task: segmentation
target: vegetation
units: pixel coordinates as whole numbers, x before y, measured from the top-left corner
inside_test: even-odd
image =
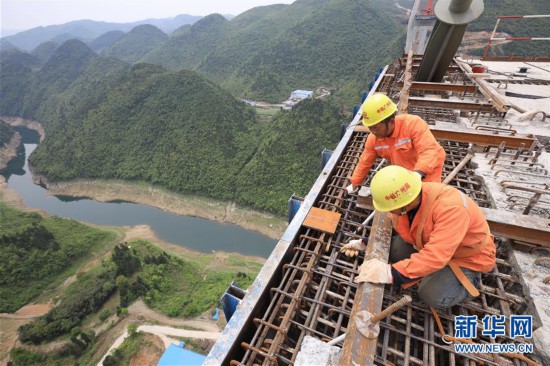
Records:
[[[41,63],[45,63],[54,54],[56,49],[60,46],[59,45],[58,43],[52,41],[48,41],[41,44],[32,51],[32,55],[36,56],[41,62]]]
[[[189,27],[177,31],[162,45],[145,56],[141,61],[160,64],[175,70],[184,68],[196,70],[227,89],[234,94],[252,99],[279,102],[287,98],[290,91],[299,88],[313,89],[322,85],[334,85],[340,87],[363,80],[364,75],[372,75],[378,67],[401,53],[401,47],[389,49],[388,44],[402,35],[404,29],[393,15],[396,11],[394,6],[392,14],[385,11],[389,8],[385,2],[374,2],[358,0],[325,0],[321,1],[301,0],[288,6],[282,5],[254,8],[228,21],[218,15],[211,15]],[[342,96],[347,103],[358,94]],[[181,52],[182,48],[190,52]]]
[[[96,311],[108,298],[115,291],[115,272],[112,266],[107,265],[95,270],[87,272],[79,278],[76,285],[71,285],[64,293],[59,304],[48,313],[30,323],[19,328],[20,338],[21,342],[26,342],[38,344],[44,341],[51,340],[61,335],[69,333],[72,329],[80,324],[81,320],[88,315]],[[78,348],[85,349],[86,344]]]
[[[96,52],[100,52],[106,48],[111,46],[122,37],[126,34],[121,31],[115,30],[106,33],[87,43],[88,47]]]
[[[218,302],[223,292],[233,279],[238,278],[239,285],[245,287],[249,286],[256,274],[257,266],[246,263],[240,268],[239,272],[233,269],[202,268],[196,264],[168,254],[143,241],[136,241],[131,243],[131,249],[124,249],[125,253],[123,263],[131,267],[131,263],[138,257],[141,264],[140,270],[129,276],[120,275],[117,279],[121,296],[121,307],[125,307],[140,296],[150,307],[170,316],[191,317],[199,315],[206,311]]]
[[[340,127],[344,117],[336,105],[318,100],[308,100],[299,104],[297,108],[291,111],[280,113],[264,129],[260,144],[253,157],[244,167],[238,177],[236,197],[237,201],[266,210],[282,213],[286,211],[285,203],[293,193],[305,196],[320,173],[321,153],[324,148],[333,149],[339,140]]]
[[[321,149],[334,147],[338,139],[338,127],[345,119],[333,102],[305,103],[292,112],[269,113],[275,124],[269,123],[224,90],[192,71],[170,71],[158,66],[139,64],[132,66],[96,55],[82,42],[73,39],[59,47],[38,72],[8,58],[0,71],[2,85],[7,85],[8,94],[0,100],[0,112],[39,120],[44,124],[48,138],[35,151],[30,160],[36,172],[53,181],[80,178],[117,178],[159,184],[173,191],[230,200],[279,213],[285,213],[287,199],[293,193],[304,195],[317,175]],[[290,6],[278,5],[254,9],[230,21],[218,15],[208,16],[191,26],[182,27],[165,43],[171,51],[155,53],[163,63],[193,68],[239,93],[281,101],[296,87],[313,87],[322,83],[357,85],[368,85],[369,73],[364,70],[374,65],[368,58],[374,37],[378,40],[377,56],[386,55],[386,43],[403,31],[375,2],[329,0],[321,1],[302,0]],[[143,51],[144,40],[159,30],[151,26],[142,26],[132,31],[135,42],[125,49],[134,55]],[[357,87],[340,89],[358,96]],[[117,44],[131,38],[129,34],[118,40]],[[320,122],[316,122],[319,113],[325,114]],[[374,36],[365,41],[364,33]],[[295,113],[300,122],[291,121]],[[367,22],[371,17],[378,22]],[[291,136],[292,143],[284,141]]]
[[[10,352],[11,362],[12,366],[25,366],[44,365],[44,362],[48,357],[40,353],[33,352],[22,348],[15,348]]]
[[[140,64],[129,67],[119,62],[96,56],[79,41],[60,46],[39,74],[22,68],[17,76],[2,74],[8,83],[16,83],[15,78],[27,76],[32,79],[27,98],[15,105],[1,105],[12,114],[36,118],[44,123],[48,137],[29,159],[37,172],[54,181],[78,178],[118,178],[159,184],[173,191],[231,200],[280,213],[285,213],[287,199],[292,193],[305,194],[318,171],[320,151],[325,147],[332,148],[337,143],[339,126],[344,117],[332,102],[310,101],[299,104],[295,111],[281,111],[272,122],[259,124],[255,111],[192,71],[172,72],[155,65]],[[49,62],[62,59],[59,70]],[[262,183],[247,192],[250,182]],[[281,172],[290,173],[291,179],[285,179]],[[300,165],[300,169],[288,169],[294,164]],[[71,64],[63,73],[64,64]],[[323,138],[311,140],[312,135]],[[273,173],[283,178],[272,178]],[[292,142],[284,141],[289,136]]]
[[[162,66],[138,63],[132,66],[112,58],[100,57],[80,41],[72,40],[57,48],[40,70],[22,61],[22,53],[3,56],[0,77],[5,92],[0,100],[0,113],[36,119],[44,123],[48,139],[37,148],[30,159],[35,171],[53,181],[80,178],[143,181],[160,185],[172,191],[227,200],[284,214],[288,197],[292,194],[305,195],[317,175],[319,154],[323,148],[333,149],[338,139],[338,126],[347,119],[343,113],[367,86],[378,66],[394,58],[402,50],[404,28],[393,3],[352,0],[299,0],[290,5],[276,5],[252,9],[229,21],[215,13],[190,26],[186,24],[169,38],[154,26],[140,26],[118,40],[105,54],[125,43],[117,57],[130,61],[146,53],[142,60],[160,63],[174,70],[183,68],[196,70],[170,71]],[[302,102],[295,111],[264,114],[256,113],[212,81],[243,97],[281,101],[295,88],[330,87],[334,92],[325,102]],[[489,4],[486,8],[487,17],[472,24],[473,29],[481,24],[486,29],[492,28],[494,18],[490,14],[498,6]],[[540,12],[545,6],[532,4],[526,11]],[[153,43],[159,45],[154,50],[148,49]],[[40,54],[52,49],[44,46]],[[516,9],[510,5],[506,11]]]
[[[198,315],[206,311],[216,304],[226,288],[233,279],[237,278],[241,287],[250,285],[257,272],[257,263],[245,263],[238,271],[231,268],[221,269],[200,267],[195,263],[168,254],[145,241],[138,240],[128,244],[121,244],[114,247],[110,260],[103,261],[101,265],[78,276],[77,281],[70,285],[61,296],[59,304],[48,313],[19,329],[21,341],[36,344],[70,333],[75,352],[80,355],[93,341],[94,335],[87,331],[83,331],[78,328],[84,318],[97,311],[117,288],[120,294],[120,305],[118,313],[121,315],[127,311],[126,307],[138,298],[142,298],[151,307],[170,316],[190,317]],[[37,237],[40,235],[32,233],[29,237]]]
[[[0,120],[0,149],[8,142],[9,142],[15,132],[15,130],[9,125],[2,120]]]
[[[129,332],[129,336],[123,342],[113,353],[113,354],[106,357],[103,363],[104,366],[115,366],[130,365],[133,357],[146,349],[152,351],[156,349],[156,346],[149,340],[148,340],[146,335],[141,332],[136,332],[130,333],[132,326],[138,326],[135,324],[130,324],[128,328]]]
[[[7,207],[0,202],[0,312],[14,312],[34,298],[47,288],[57,285],[74,269],[73,265],[93,248],[98,248],[113,240],[115,236],[111,233],[98,230],[71,220],[66,220],[55,217],[45,218],[35,213],[25,213]]]
[[[468,31],[486,31],[491,33],[496,23],[498,16],[523,15],[537,15],[550,13],[550,2],[546,1],[490,0],[484,0],[484,10],[480,18],[468,25]],[[550,32],[550,19],[546,18],[534,18],[532,19],[506,19],[501,21],[497,30],[499,32],[503,32],[516,37],[547,37]],[[548,47],[542,47],[547,45],[547,41],[515,41],[499,46],[491,46],[489,55],[507,55],[511,54],[533,56],[548,56]],[[485,49],[479,49],[475,54],[482,55]]]
[[[152,50],[162,42],[169,37],[166,34],[156,27],[151,25],[141,25],[136,27],[126,34],[121,37],[108,48],[107,48],[101,53],[108,57],[113,57],[120,60],[133,63]]]

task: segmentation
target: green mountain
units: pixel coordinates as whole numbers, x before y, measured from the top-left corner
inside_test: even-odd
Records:
[[[150,52],[144,55],[140,61],[143,62],[159,64],[170,68],[174,70],[185,69],[193,69],[210,53],[212,49],[221,45],[227,37],[230,31],[229,21],[219,14],[212,14],[198,21],[191,26],[184,26],[176,30],[173,34],[166,42]]]
[[[263,132],[260,144],[252,158],[243,168],[238,176],[236,197],[237,201],[245,204],[274,212],[282,213],[286,212],[286,202],[293,193],[303,196],[307,194],[320,173],[321,153],[323,148],[334,149],[340,139],[340,126],[346,120],[339,108],[335,103],[318,100],[307,100],[302,102],[294,109],[287,112],[279,113],[272,122],[262,128]]]
[[[0,312],[13,312],[33,299],[53,283],[58,282],[67,277],[66,270],[79,258],[106,241],[113,241],[115,234],[98,230],[70,220],[65,220],[58,218],[42,218],[38,213],[25,213],[7,207],[0,202],[0,260],[2,264],[0,268]]]
[[[272,123],[259,122],[255,112],[224,90],[193,71],[184,70],[175,72],[151,64],[138,64],[131,67],[121,61],[97,56],[80,41],[70,41],[59,47],[41,71],[33,72],[30,68],[15,64],[2,67],[0,74],[15,98],[0,98],[0,113],[22,115],[43,122],[48,137],[35,151],[30,159],[36,173],[44,175],[52,181],[79,178],[115,178],[152,182],[174,191],[204,195],[283,213],[286,201],[292,193],[305,195],[318,173],[320,151],[325,147],[332,147],[337,143],[339,126],[344,119],[339,106],[329,102],[305,101],[292,111],[281,111]],[[17,88],[20,78],[26,78],[27,88]]]
[[[127,62],[134,63],[169,37],[166,34],[156,27],[151,25],[141,25],[134,28],[129,32],[121,37],[109,47],[102,51],[102,55],[115,58]]]
[[[18,48],[10,42],[4,38],[0,38],[0,51],[4,51],[8,50],[15,49],[17,50]]]
[[[83,43],[77,40],[69,40],[59,47],[38,72],[31,75],[24,70],[18,70],[26,78],[32,77],[32,83],[22,85],[30,90],[23,99],[23,107],[19,115],[25,117],[33,117],[40,114],[42,110],[46,109],[51,105],[59,102],[61,93],[69,87],[81,74],[85,68],[85,66],[98,56]]]
[[[318,174],[320,153],[323,148],[332,148],[337,143],[340,125],[346,118],[341,114],[342,106],[335,101],[306,101],[290,112],[281,111],[272,122],[261,122],[252,108],[247,107],[223,88],[192,70],[171,71],[158,65],[136,64],[131,67],[124,62],[97,55],[81,41],[71,40],[58,47],[40,70],[17,64],[7,65],[0,70],[0,75],[8,93],[0,98],[0,113],[36,119],[43,123],[48,137],[30,158],[35,171],[53,181],[79,178],[114,178],[152,182],[174,191],[215,197],[281,213],[286,210],[286,201],[292,193],[305,195]],[[397,20],[388,16],[368,0],[300,0],[291,5],[275,5],[253,9],[230,21],[219,15],[211,15],[193,25],[180,28],[163,45],[178,41],[183,43],[173,45],[196,70],[210,73],[208,77],[245,93],[281,100],[293,89],[318,85],[350,85],[347,90],[357,98],[371,76],[365,69],[370,65],[364,44],[370,42],[361,32],[370,32],[389,41],[370,53],[380,56],[396,49],[390,41],[392,32],[382,33],[381,24],[396,24]],[[135,32],[136,50],[148,43],[142,41],[153,27],[141,27]],[[372,15],[380,18],[378,23],[367,22]],[[129,39],[127,34],[116,43]]]
[[[123,36],[126,34],[122,31],[115,30],[115,31],[106,32],[100,36],[93,40],[87,43],[88,47],[96,52],[101,52],[102,50],[111,46]]]
[[[249,160],[255,148],[247,139],[254,124],[254,114],[232,96],[192,71],[170,72],[158,66],[139,64],[128,70],[124,70],[117,83],[107,84],[101,92],[93,89],[76,88],[67,102],[75,107],[54,117],[47,125],[55,138],[44,141],[30,158],[38,174],[43,174],[54,180],[64,180],[78,177],[91,178],[116,178],[147,181],[161,184],[175,191],[197,192],[226,199],[231,198],[232,185],[240,165]],[[98,94],[105,96],[95,106],[88,101]],[[86,114],[75,113],[83,106]]]
[[[366,0],[299,0],[289,5],[276,5],[254,8],[228,21],[219,16],[211,16],[185,30],[176,31],[165,43],[145,56],[141,61],[160,64],[175,70],[184,68],[196,70],[236,95],[254,99],[263,99],[278,103],[286,98],[293,89],[313,89],[322,85],[342,88],[349,84],[363,83],[375,72],[376,68],[400,54],[402,47],[387,47],[403,35],[405,28],[399,24],[398,18],[388,14],[386,2],[377,2]],[[348,102],[351,95],[344,95]]]
[[[5,143],[6,143],[11,139],[15,132],[13,128],[5,122],[2,120],[0,120],[0,151],[3,148]]]
[[[36,56],[37,57],[44,63],[53,55],[59,46],[60,44],[57,43],[53,41],[49,41],[44,43],[43,43],[38,46],[32,51],[32,55]]]
[[[192,24],[203,17],[199,16],[187,15],[182,14],[173,18],[155,19],[147,19],[140,21],[128,23],[115,23],[87,20],[80,20],[58,25],[54,25],[43,27],[38,27],[3,38],[19,48],[29,51],[33,49],[40,44],[57,38],[57,43],[61,43],[69,39],[75,38],[83,40],[92,40],[107,32],[116,30],[120,31],[127,32],[139,25],[148,24],[152,25],[167,33],[169,33],[181,26],[187,24]]]
[[[28,53],[15,48],[10,49],[0,52],[0,62],[4,65],[9,64],[16,65],[20,65],[33,68],[38,68],[42,64],[41,59],[37,57]]]

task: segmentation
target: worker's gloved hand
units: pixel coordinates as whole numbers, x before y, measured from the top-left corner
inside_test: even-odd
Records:
[[[365,249],[361,239],[355,239],[344,245],[340,250],[340,252],[343,252],[346,256],[351,257],[357,256],[359,252]]]
[[[353,282],[357,283],[361,283],[366,282],[384,284],[388,283],[392,283],[391,265],[383,262],[377,259],[369,259],[362,264],[359,269],[359,273]]]
[[[352,184],[351,184],[346,187],[346,190],[349,195],[350,194],[357,192],[359,188],[359,186],[355,186]]]

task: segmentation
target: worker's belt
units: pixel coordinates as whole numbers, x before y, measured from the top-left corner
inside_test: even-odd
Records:
[[[479,292],[456,263],[454,259],[469,257],[482,251],[488,243],[491,237],[489,227],[487,226],[485,238],[480,243],[470,247],[458,247],[448,265],[459,281],[472,297],[476,297],[480,294]],[[424,211],[420,219],[416,234],[416,246],[421,249],[423,248],[422,237],[422,233],[426,222],[433,209],[435,201],[441,193],[448,189],[448,186],[443,186],[435,191],[433,195],[428,198],[426,204],[429,209]]]

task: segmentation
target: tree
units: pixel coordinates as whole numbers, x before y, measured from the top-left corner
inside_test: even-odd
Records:
[[[130,337],[135,337],[138,333],[138,325],[135,323],[130,323],[128,326],[128,333]]]

